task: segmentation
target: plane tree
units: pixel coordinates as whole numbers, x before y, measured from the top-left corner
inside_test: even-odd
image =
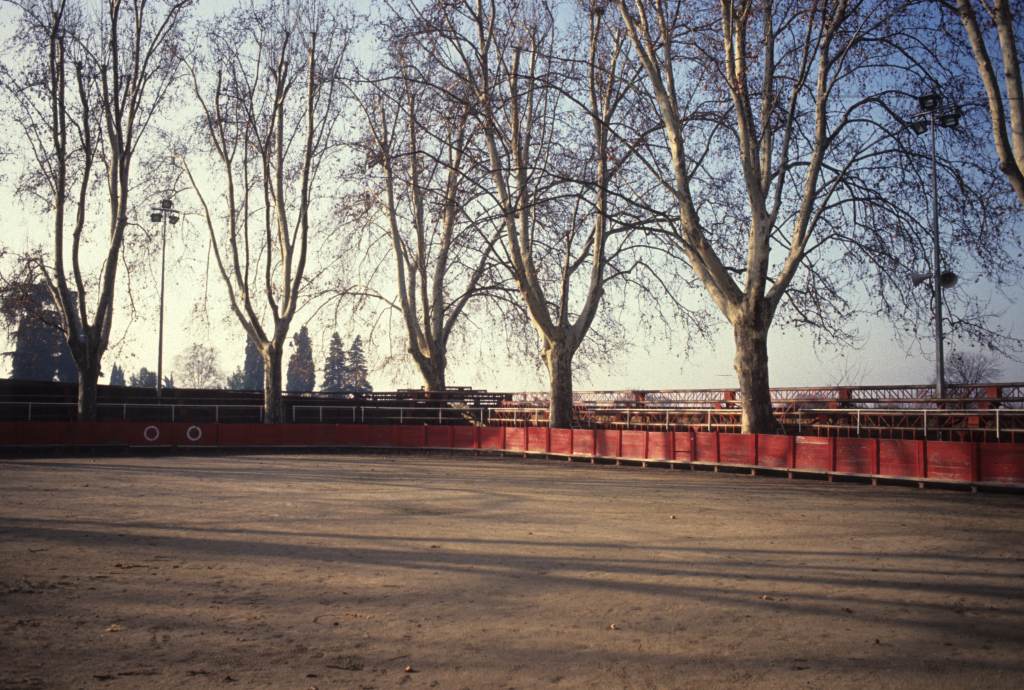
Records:
[[[348,73],[348,54],[355,23],[343,8],[314,0],[284,3],[272,1],[239,7],[206,23],[195,55],[187,64],[192,99],[200,112],[195,138],[180,159],[201,211],[232,312],[263,357],[264,422],[283,422],[282,354],[291,323],[304,298],[311,234],[330,230],[332,173],[340,151]]]
[[[123,251],[139,177],[137,163],[177,75],[180,62],[182,31],[192,1],[106,0],[96,10],[73,0],[14,0],[18,25],[5,49],[1,80],[11,121],[24,152],[24,166],[16,191],[40,206],[50,218],[50,249],[37,254],[37,263],[57,307],[63,332],[78,369],[78,419],[90,421],[97,417],[97,385],[103,356],[109,345],[119,268],[125,260]]]

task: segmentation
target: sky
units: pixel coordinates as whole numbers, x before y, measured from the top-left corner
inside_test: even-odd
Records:
[[[856,347],[833,349],[816,345],[812,333],[774,329],[769,340],[770,374],[772,386],[803,386],[927,384],[934,380],[934,344],[928,336],[919,341],[901,341],[894,336],[893,327],[881,318],[865,315],[854,324],[861,337]],[[168,234],[164,371],[173,374],[175,357],[196,341],[214,345],[225,377],[243,362],[245,335],[227,308],[225,287],[209,264],[209,243],[199,222],[187,216]],[[626,328],[637,334],[636,342],[616,354],[611,361],[592,365],[574,381],[576,389],[670,389],[735,387],[732,336],[724,321],[710,342],[697,343],[688,354],[681,345],[686,336],[677,330],[667,337]],[[136,266],[128,282],[123,271],[119,277],[119,297],[110,349],[103,362],[108,373],[115,361],[131,374],[141,367],[156,370],[159,253],[150,250],[130,256]],[[503,391],[546,389],[546,377],[535,357],[526,361],[509,358],[504,345],[482,335],[449,357],[448,384]],[[50,221],[12,194],[10,167],[0,181],[0,243],[17,251],[46,243]],[[335,321],[332,310],[299,312],[292,331],[309,322],[317,367],[321,368],[331,333],[337,329],[347,345],[357,333],[366,339],[371,331],[366,317],[353,321],[344,305]],[[370,381],[377,391],[423,385],[412,364],[382,366],[382,361],[392,353],[386,338],[388,319],[374,319],[376,336],[368,345]],[[1003,323],[1019,336],[1024,336],[1024,290],[1019,277],[1012,277],[1004,295],[993,295]],[[1024,364],[1001,358],[1001,381],[1024,381]],[[635,323],[635,315],[625,312],[613,316],[629,326]],[[134,203],[143,210],[159,201],[135,197]],[[226,3],[201,3],[203,15]],[[9,372],[9,359],[0,363],[0,375]],[[392,315],[392,328],[401,328],[397,315]],[[982,297],[988,288],[980,287]]]

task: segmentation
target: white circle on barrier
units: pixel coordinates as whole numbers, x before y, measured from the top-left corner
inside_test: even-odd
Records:
[[[146,441],[153,442],[159,439],[160,433],[159,428],[153,425],[151,425],[144,428],[143,435]]]
[[[202,431],[197,425],[191,425],[186,431],[186,437],[189,441],[194,442],[198,442],[202,437]]]

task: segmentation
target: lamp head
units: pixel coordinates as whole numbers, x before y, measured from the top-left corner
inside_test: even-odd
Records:
[[[961,114],[960,107],[954,107],[941,115],[939,119],[940,124],[945,127],[953,128],[958,125]]]
[[[929,123],[925,120],[915,120],[910,123],[910,127],[916,134],[920,135],[926,132],[929,127]]]
[[[166,198],[162,200],[160,205],[161,209],[166,210],[170,210],[172,207],[172,201]]]
[[[922,111],[931,112],[938,108],[941,103],[941,96],[937,93],[932,92],[918,97],[919,106]]]
[[[178,221],[179,220],[179,216],[173,213],[169,216],[168,220],[171,225],[175,225]]]
[[[161,222],[163,216],[161,212],[157,211],[153,211],[150,215],[150,219],[152,223],[157,223]]]

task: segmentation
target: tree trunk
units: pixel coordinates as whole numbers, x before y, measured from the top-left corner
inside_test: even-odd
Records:
[[[446,363],[443,359],[437,360],[433,358],[428,358],[417,356],[413,356],[424,380],[425,390],[429,392],[436,391],[444,392],[446,386]]]
[[[576,349],[563,343],[557,342],[550,342],[545,345],[544,358],[548,369],[550,386],[549,411],[549,428],[568,428],[572,426],[573,415],[572,358]]]
[[[263,423],[281,423],[285,422],[284,415],[282,393],[282,349],[271,346],[263,351],[264,367],[264,412]]]
[[[77,417],[79,421],[97,421],[97,393],[99,366],[90,362],[85,364],[79,363],[78,370],[78,384]]]
[[[752,326],[743,322],[734,324],[734,337],[736,349],[734,364],[740,389],[743,433],[777,433],[778,424],[774,416],[770,394],[767,343],[768,328]]]

